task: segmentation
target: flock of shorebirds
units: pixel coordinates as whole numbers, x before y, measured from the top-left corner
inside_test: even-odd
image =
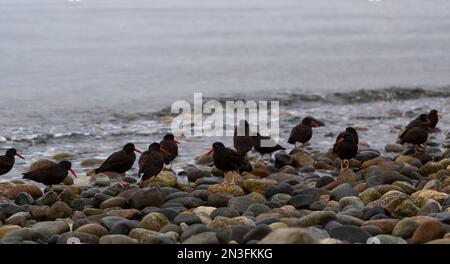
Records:
[[[141,152],[131,143],[126,144],[121,150],[113,153],[96,169],[94,173],[111,172],[122,174],[131,169],[136,159],[136,152],[140,153],[138,174],[142,181],[155,177],[164,169],[170,169],[171,162],[178,156],[178,146],[180,142],[176,140],[173,134],[166,134],[162,141],[150,144],[147,151]],[[235,149],[227,148],[222,142],[215,142],[207,155],[213,154],[213,160],[215,167],[224,172],[240,172],[253,169],[247,159],[247,153],[253,148],[262,155],[271,154],[284,148],[278,144],[268,147],[261,145],[261,141],[271,138],[263,136],[256,132],[256,136],[250,136],[250,127],[247,121],[242,121],[239,126],[244,126],[244,135],[238,135],[237,131],[242,128],[235,127],[235,133],[233,139]],[[399,134],[397,142],[401,144],[407,143],[415,145],[415,151],[423,151],[429,135],[437,125],[440,115],[437,110],[433,110],[426,114],[422,114],[408,124]],[[77,178],[76,174],[72,169],[72,162],[64,160],[58,163],[53,163],[37,169],[23,173],[23,178],[32,180],[49,186],[52,193],[51,186],[62,182],[67,176],[69,171]],[[341,170],[347,169],[349,165],[349,160],[357,156],[359,139],[357,131],[353,127],[348,127],[341,133],[337,137],[332,150],[341,161]],[[305,117],[302,122],[293,128],[288,139],[288,143],[294,145],[296,149],[300,149],[312,138],[313,132],[312,127],[322,127],[322,123],[310,117]],[[0,156],[0,175],[8,173],[14,165],[16,156],[23,159],[24,157],[12,148],[7,150],[5,155]],[[226,176],[223,184],[235,184],[233,175],[229,181]],[[119,177],[117,182],[122,186],[129,184]]]

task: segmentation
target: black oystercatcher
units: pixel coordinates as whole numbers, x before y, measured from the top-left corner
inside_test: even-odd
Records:
[[[345,133],[349,133],[352,134],[355,144],[358,145],[359,143],[359,137],[357,132],[355,128],[351,127],[347,127],[345,131],[340,133],[337,137],[336,139],[336,143],[345,135]],[[336,144],[333,146],[333,153],[337,153],[337,150],[336,152],[335,147],[338,145]]]
[[[301,147],[306,143],[312,138],[312,127],[320,127],[320,125],[311,118],[307,117],[302,120],[302,122],[293,128],[290,134],[288,141],[289,144],[293,144],[297,149],[297,143],[302,143]]]
[[[258,133],[257,132],[257,136],[252,136],[253,144],[254,147],[257,152],[261,154],[261,157],[266,154],[269,154],[269,161],[270,163],[272,153],[281,150],[285,150],[285,148],[275,142],[276,141],[270,138],[272,137],[266,136],[262,136]]]
[[[162,171],[164,164],[164,153],[168,151],[161,147],[159,143],[154,142],[149,146],[148,150],[143,153],[140,157],[139,162],[139,171],[138,173],[140,177],[142,173],[142,181],[144,181],[158,175]]]
[[[75,177],[77,177],[76,173],[72,170],[72,166],[71,162],[67,161],[62,161],[60,162],[51,164],[45,167],[42,167],[38,169],[24,173],[23,174],[23,178],[32,180],[43,184],[50,187],[50,192],[54,193],[52,189],[52,185],[58,184],[64,181],[67,176],[69,170],[73,175]]]
[[[358,150],[358,146],[355,140],[354,134],[346,131],[346,132],[339,134],[335,144],[333,147],[333,153],[336,153],[337,155],[341,160],[341,171],[349,168],[349,160],[353,158],[357,155]]]
[[[238,153],[239,153],[243,156],[247,156],[245,155],[252,149],[253,145],[253,141],[250,135],[250,130],[249,125],[247,121],[242,120],[239,127],[235,126],[233,139],[234,147]],[[243,127],[244,125],[244,131],[241,131]]]
[[[247,165],[243,158],[239,153],[232,149],[225,147],[223,143],[219,142],[215,142],[212,147],[206,155],[213,153],[214,166],[225,173],[224,181],[223,185],[231,184],[235,184],[234,173],[239,171],[242,166]],[[227,173],[231,173],[231,183],[227,178]]]
[[[96,174],[104,172],[115,172],[121,174],[123,174],[131,168],[136,160],[136,156],[134,152],[143,153],[136,148],[133,143],[127,143],[121,151],[115,152],[108,157],[102,164],[99,168],[95,169]],[[120,185],[123,187],[129,185],[125,181],[124,182],[120,176],[118,179],[119,186]]]
[[[404,135],[401,139],[399,143],[402,144],[407,143],[414,144],[414,145],[416,152],[420,151],[424,151],[425,147],[424,145],[426,142],[428,138],[428,133],[430,129],[429,124],[428,122],[422,122],[419,126],[413,127],[407,130]]]
[[[430,123],[429,127],[432,129],[434,129],[436,126],[438,122],[441,117],[441,115],[437,110],[433,109],[433,111],[432,109],[428,115],[428,116]]]
[[[400,131],[397,139],[397,143],[401,143],[402,140],[410,129],[420,126],[424,123],[428,124],[428,127],[430,127],[431,123],[431,122],[428,115],[426,114],[421,114],[415,119],[410,122],[404,129]],[[431,132],[431,128],[427,129]]]
[[[11,148],[7,150],[5,155],[1,156],[0,157],[0,175],[3,175],[9,172],[13,167],[15,163],[15,156],[20,157],[18,158],[24,159],[24,158],[21,154],[17,153],[16,149],[12,148]]]
[[[165,165],[169,165],[170,163],[169,169],[170,171],[171,167],[171,163],[178,155],[178,144],[180,144],[180,142],[176,140],[173,134],[169,133],[164,136],[163,140],[159,143],[162,148],[166,150],[165,154],[164,152]]]

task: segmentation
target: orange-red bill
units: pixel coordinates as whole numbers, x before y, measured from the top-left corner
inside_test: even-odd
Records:
[[[71,173],[72,173],[75,178],[77,178],[77,176],[75,172],[74,172],[72,168],[69,169]]]
[[[142,154],[142,151],[136,148],[135,147],[134,151],[139,153]]]
[[[21,154],[17,153],[16,152],[16,156],[18,156],[20,158],[25,160],[25,159]]]
[[[214,148],[212,148],[204,155],[209,156],[213,151],[214,153]]]
[[[337,142],[339,144],[340,144],[344,142],[344,138],[340,138]]]
[[[177,140],[174,140],[176,144],[181,144],[181,142]]]
[[[320,127],[320,125],[315,122],[316,121],[311,120],[311,124],[315,127]]]
[[[167,150],[162,147],[160,147],[160,151],[165,153],[171,155]]]
[[[442,114],[438,112],[437,115],[439,119],[442,117]]]

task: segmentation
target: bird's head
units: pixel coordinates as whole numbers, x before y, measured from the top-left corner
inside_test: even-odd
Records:
[[[77,176],[75,172],[73,171],[71,162],[69,161],[63,160],[65,161],[62,161],[58,164],[63,168],[69,170],[76,179],[77,177]]]
[[[204,155],[209,155],[213,152],[217,150],[221,150],[225,149],[225,147],[223,143],[220,142],[216,142],[212,144],[212,148]]]
[[[15,148],[11,148],[7,150],[5,155],[10,158],[14,158],[16,156],[22,159],[25,159],[20,153],[19,154]]]
[[[124,145],[123,150],[124,152],[128,153],[128,154],[133,152],[137,152],[143,154],[141,153],[143,152],[138,149],[134,147],[136,146],[132,143],[126,143],[128,144]]]

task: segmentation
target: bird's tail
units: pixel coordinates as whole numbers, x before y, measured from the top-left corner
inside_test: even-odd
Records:
[[[406,129],[402,129],[399,133],[396,140],[396,143],[401,144],[402,144],[402,140],[404,136],[404,134],[406,131]]]
[[[23,177],[23,179],[30,179],[30,177],[28,173],[22,173]]]

